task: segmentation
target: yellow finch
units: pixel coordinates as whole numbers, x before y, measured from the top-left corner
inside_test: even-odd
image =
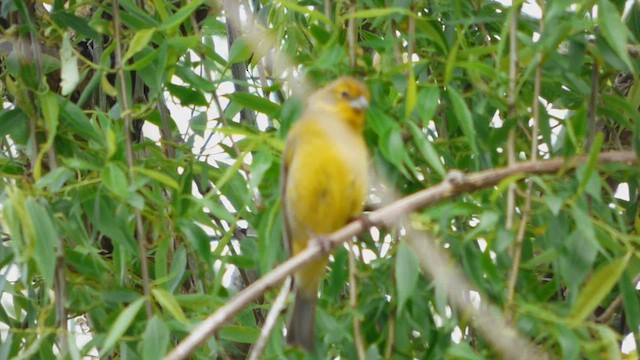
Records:
[[[348,77],[341,77],[315,93],[308,99],[307,107],[301,118],[292,128],[287,139],[283,162],[282,189],[285,233],[292,256],[306,249],[310,237],[329,234],[344,226],[348,221],[361,213],[367,189],[367,151],[363,136],[365,113],[370,97],[369,91],[361,81]],[[309,263],[295,274],[295,300],[287,331],[287,342],[311,351],[314,342],[315,310],[319,283],[323,277],[328,258],[324,258]]]

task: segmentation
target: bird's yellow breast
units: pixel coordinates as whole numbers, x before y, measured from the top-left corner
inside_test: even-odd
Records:
[[[308,238],[317,235],[327,234],[339,229],[362,211],[367,185],[367,150],[361,135],[342,122],[329,119],[313,119],[320,114],[309,114],[313,118],[302,119],[291,131],[287,145],[294,154],[289,163],[286,187],[285,205],[289,218],[293,254],[300,252],[306,247]]]

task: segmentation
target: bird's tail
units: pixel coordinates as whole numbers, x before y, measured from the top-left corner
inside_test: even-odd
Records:
[[[287,328],[287,342],[289,345],[301,347],[310,352],[313,348],[314,342],[315,318],[315,311],[317,299],[317,295],[315,293],[311,296],[298,289],[296,291],[293,309]]]

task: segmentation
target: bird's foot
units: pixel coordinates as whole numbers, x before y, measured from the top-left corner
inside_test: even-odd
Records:
[[[326,254],[330,253],[332,249],[332,245],[331,240],[327,237],[323,235],[316,235],[312,237],[311,241],[315,246],[319,247],[324,254]]]
[[[375,226],[375,225],[367,213],[362,213],[353,220],[356,221],[360,222],[360,223],[362,227],[362,231],[367,231],[373,227]]]

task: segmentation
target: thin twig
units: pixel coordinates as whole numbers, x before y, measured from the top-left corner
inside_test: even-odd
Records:
[[[358,310],[357,288],[357,280],[356,276],[357,266],[355,258],[353,241],[349,238],[348,243],[349,281],[349,297],[350,295],[349,303],[354,313]],[[352,319],[354,331],[354,339],[359,360],[364,360],[366,357],[366,347],[364,338],[362,334],[361,323],[359,316],[353,316]]]
[[[528,182],[527,187],[524,206],[522,210],[522,217],[516,239],[515,246],[513,250],[513,261],[509,276],[508,286],[507,307],[508,309],[513,303],[521,258],[522,248],[524,241],[525,231],[529,221],[531,209],[531,202],[533,187],[533,182]],[[542,73],[543,54],[541,50],[537,55],[537,64],[535,72],[534,85],[534,92],[532,102],[533,121],[531,139],[531,160],[536,161],[538,157],[538,136],[539,130],[540,108],[541,77]],[[544,16],[541,16],[539,23],[539,29],[540,33],[544,33]]]
[[[131,136],[130,132],[132,124],[130,109],[127,98],[126,82],[122,60],[121,38],[121,26],[118,0],[112,0],[112,7],[115,32],[115,66],[120,82],[119,93],[118,97],[121,103],[122,112],[125,122],[125,135],[126,155],[129,172],[130,181],[134,183],[134,162]],[[151,303],[150,280],[146,250],[146,240],[141,215],[138,209],[134,209],[136,232],[136,236],[139,249],[141,271],[141,275],[143,282],[143,291],[145,296],[146,312],[148,318],[153,317],[153,312]]]
[[[351,16],[348,21],[347,37],[348,41],[349,51],[349,63],[351,68],[354,69],[356,65],[356,18],[353,16]],[[350,0],[349,7],[349,14],[351,15],[355,13],[357,9],[357,0]]]
[[[276,298],[264,322],[264,324],[261,330],[260,336],[255,344],[248,357],[251,360],[257,360],[261,358],[268,340],[272,332],[278,318],[285,308],[287,297],[291,289],[292,278],[288,277]]]
[[[402,64],[402,50],[401,45],[402,41],[399,40],[397,34],[397,26],[395,20],[392,20],[391,23],[390,29],[393,47],[393,56],[397,64]]]
[[[395,309],[392,309],[389,314],[388,325],[387,323],[388,332],[384,355],[384,359],[391,359],[394,348],[395,340],[395,327],[396,313]]]
[[[235,0],[224,0],[223,4],[225,16],[225,21],[227,29],[228,48],[231,49],[235,41],[242,37],[240,15],[239,2]],[[248,89],[245,85],[247,82],[247,67],[245,62],[241,61],[231,65],[231,70],[234,81],[234,87],[236,92],[241,93],[249,93]],[[241,119],[246,125],[255,126],[256,122],[256,117],[253,111],[245,107],[241,111]]]
[[[453,170],[445,180],[434,186],[405,197],[377,210],[367,214],[367,221],[354,221],[337,231],[316,241],[310,240],[307,249],[290,258],[253,283],[226,303],[192,330],[189,335],[166,356],[165,360],[185,359],[212,334],[266,291],[277,285],[287,277],[311,261],[326,255],[349,239],[367,229],[369,224],[380,226],[390,226],[414,210],[435,204],[460,194],[495,186],[508,177],[520,174],[538,175],[554,173],[560,170],[568,171],[588,161],[587,155],[573,158],[557,158],[549,160],[524,162],[508,167],[489,170],[468,174]],[[598,158],[599,164],[617,163],[638,164],[638,159],[633,151],[602,152]]]
[[[516,85],[516,81],[518,61],[517,44],[517,37],[518,21],[520,10],[520,3],[516,2],[512,7],[512,11],[510,23],[509,40],[509,65],[508,100],[507,98],[508,113],[507,117],[509,121],[516,121],[517,111],[516,100],[517,102]],[[506,228],[510,230],[513,226],[515,210],[515,184],[511,183],[508,188],[507,199],[506,222]],[[509,132],[506,147],[507,156],[509,165],[513,165],[516,161],[515,137],[516,126],[512,126]]]
[[[416,23],[415,22],[416,18],[413,16],[408,16],[408,26],[407,33],[408,31],[407,37],[408,35],[407,43],[408,41],[407,48],[407,60],[409,64],[413,64],[413,55],[415,52],[415,27]],[[411,9],[411,13],[415,12],[416,5],[412,0]]]

